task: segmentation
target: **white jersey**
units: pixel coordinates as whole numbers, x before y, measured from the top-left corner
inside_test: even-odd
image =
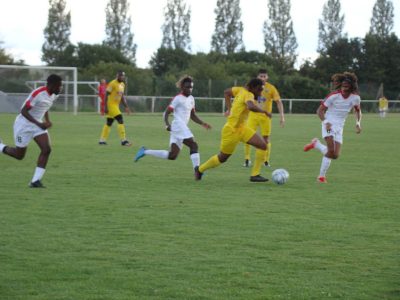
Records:
[[[175,96],[169,105],[169,108],[173,110],[174,116],[171,126],[171,131],[179,131],[183,129],[186,129],[190,119],[191,111],[195,109],[195,103],[194,98],[191,94],[187,97],[182,94],[177,94],[179,95]]]
[[[50,109],[53,104],[53,102],[57,99],[57,95],[54,94],[50,95],[47,90],[46,86],[35,89],[24,102],[22,107],[26,106],[31,109],[27,112],[34,118],[41,123],[46,112]]]
[[[327,96],[321,104],[328,108],[325,114],[325,118],[329,123],[341,126],[343,126],[345,122],[347,116],[353,107],[359,110],[361,100],[359,95],[355,94],[351,94],[345,99],[340,91],[335,91]]]

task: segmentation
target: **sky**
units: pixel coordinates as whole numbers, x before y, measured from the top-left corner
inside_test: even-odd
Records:
[[[16,59],[23,59],[27,65],[45,65],[41,60],[41,48],[44,42],[44,36],[43,31],[47,24],[49,0],[0,0],[0,39],[3,43],[1,46]],[[130,4],[129,13],[131,17],[134,41],[137,45],[136,60],[138,67],[146,68],[151,57],[161,45],[162,35],[161,27],[164,21],[164,9],[168,0],[128,0]],[[81,42],[90,44],[101,43],[105,38],[105,9],[109,0],[66,0],[67,10],[71,12],[71,30],[70,41],[74,44]],[[318,22],[322,15],[323,6],[328,0],[291,0],[291,16],[298,45],[297,51],[298,57],[297,65],[301,65],[305,59],[313,59],[317,58],[318,30]],[[207,53],[210,49],[211,37],[214,31],[216,0],[185,0],[191,8],[191,17],[190,32],[192,53],[203,52]],[[264,21],[268,18],[268,0],[241,0],[241,7],[242,13],[241,20],[244,26],[243,39],[247,51],[253,50],[263,52],[265,48],[262,29]],[[345,23],[344,32],[348,34],[348,38],[359,37],[363,38],[369,30],[373,6],[377,0],[341,0],[341,12],[345,17]],[[394,8],[394,32],[400,38],[400,0],[392,0]]]

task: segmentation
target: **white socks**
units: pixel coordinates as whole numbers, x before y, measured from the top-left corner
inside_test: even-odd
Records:
[[[320,171],[320,175],[318,176],[323,177],[327,176],[326,175],[326,173],[330,166],[332,159],[328,158],[324,156],[323,157],[321,164]]]
[[[153,150],[147,149],[144,151],[145,155],[148,155],[164,159],[168,159],[169,152],[165,150]]]
[[[34,174],[34,175],[31,182],[35,182],[36,181],[41,180],[45,172],[45,169],[44,168],[36,167]]]
[[[195,167],[200,165],[200,157],[199,153],[194,153],[190,155],[190,156],[192,163],[194,169]]]
[[[318,140],[317,141],[315,144],[315,148],[318,149],[324,156],[327,152],[327,146],[323,144]]]

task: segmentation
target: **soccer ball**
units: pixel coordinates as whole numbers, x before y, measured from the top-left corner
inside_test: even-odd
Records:
[[[287,182],[289,178],[289,172],[284,169],[277,169],[272,172],[272,181],[277,184],[280,185],[281,185]]]

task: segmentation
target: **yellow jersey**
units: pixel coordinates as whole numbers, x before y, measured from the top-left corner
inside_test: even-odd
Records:
[[[263,85],[263,90],[261,94],[258,98],[257,101],[257,105],[262,109],[270,113],[272,112],[272,102],[280,100],[280,96],[278,90],[271,84],[267,82],[266,82],[264,86]]]
[[[107,100],[107,105],[110,106],[119,106],[119,105],[124,94],[125,85],[124,82],[120,82],[116,79],[113,79],[107,86],[107,91],[109,94]]]
[[[379,100],[379,108],[380,110],[384,110],[388,108],[388,101],[385,97],[381,97]]]
[[[245,122],[246,122],[249,111],[246,104],[249,100],[255,102],[254,95],[253,93],[249,92],[246,88],[242,87],[232,87],[232,93],[234,98],[230,112],[230,114],[227,119],[227,123],[226,124],[235,128],[239,127],[244,126]]]

